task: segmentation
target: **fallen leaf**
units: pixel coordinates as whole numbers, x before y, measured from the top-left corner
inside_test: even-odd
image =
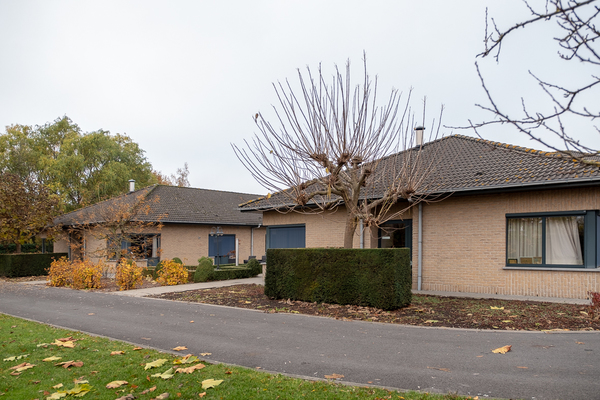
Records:
[[[106,385],[106,388],[111,389],[118,388],[129,383],[127,381],[119,380],[117,380],[117,381],[113,381]]]
[[[432,369],[448,372],[450,372],[450,369],[446,368],[431,367],[427,367],[428,369]]]
[[[193,319],[191,322],[190,320],[190,323],[194,323]]]
[[[88,313],[88,315],[91,315],[89,316],[94,315],[95,315],[95,313]]]
[[[64,386],[62,385],[64,384],[60,383],[54,386],[51,387],[54,389],[58,389]]]
[[[163,365],[163,364],[169,360],[166,359],[159,359],[152,362],[148,363],[147,362],[144,369],[147,370],[153,368],[159,367]]]
[[[123,351],[113,351],[109,354],[112,356],[113,355],[122,355],[126,353]]]
[[[524,369],[528,369],[528,367],[524,366],[517,366],[517,368]]]
[[[575,343],[578,344],[584,344],[584,342],[580,342],[576,341]]]
[[[212,355],[212,353],[200,353],[201,356],[207,356]]]
[[[72,336],[68,336],[70,337],[56,339],[56,341],[65,342],[72,342],[76,341]]]
[[[501,322],[506,323],[510,323],[514,321],[510,320],[504,320]]]
[[[63,392],[56,392],[47,397],[46,396],[46,400],[57,400],[63,398],[67,396],[67,393]]]
[[[219,385],[224,381],[222,380],[209,379],[202,381],[202,388],[204,389],[213,388]]]
[[[344,375],[337,374],[333,373],[335,374],[328,375],[324,375],[325,378],[328,379],[339,379],[344,378]]]
[[[437,320],[428,320],[423,323],[435,323],[440,321]]]
[[[168,398],[169,397],[169,393],[164,393],[160,395],[153,399],[150,400],[163,400]]]
[[[42,361],[47,362],[57,361],[61,359],[62,359],[62,357],[54,356],[50,356],[52,357],[48,357],[42,360]]]
[[[497,310],[504,310],[504,307],[502,307],[490,306],[490,309]]]
[[[83,366],[83,362],[79,361],[75,362],[74,360],[71,360],[69,361],[55,364],[55,366],[61,366],[64,368],[77,367],[81,367]]]
[[[201,393],[199,395],[200,399],[201,398],[205,397],[207,393],[205,392]]]
[[[187,354],[187,355],[180,359],[176,359],[173,363],[174,364],[187,364],[199,361],[198,357],[194,356],[191,354]]]
[[[169,368],[168,370],[163,373],[159,373],[151,375],[151,377],[158,377],[164,379],[164,380],[172,378],[174,375],[174,373],[173,368]]]
[[[142,395],[146,394],[150,392],[154,392],[152,391],[156,390],[156,386],[154,386],[141,392]]]
[[[482,355],[478,355],[480,356],[475,356],[479,358],[482,357],[484,356]]]
[[[134,346],[133,351],[137,351],[143,349],[140,347],[135,347]]]
[[[198,370],[204,368],[205,366],[206,365],[200,363],[195,365],[187,368],[178,368],[176,369],[176,373],[185,373],[189,374],[193,372],[194,370]]]
[[[61,347],[69,348],[73,348],[75,347],[75,343],[72,341],[62,341],[58,339],[51,345],[55,345]]]
[[[183,346],[178,346],[174,348],[171,350],[178,351],[187,350],[187,347]]]
[[[14,356],[3,359],[3,361],[14,361],[22,359],[27,357],[28,355],[29,354],[24,354],[26,355]]]
[[[42,344],[37,344],[37,347],[43,347],[45,348],[49,346],[51,344],[49,343],[40,343]]]
[[[492,350],[493,353],[497,353],[504,354],[510,351],[512,346],[511,345],[508,345]]]
[[[21,372],[28,369],[35,367],[35,365],[24,362],[18,365],[17,365],[7,369],[10,370],[15,370],[15,372]]]
[[[122,397],[115,399],[118,400],[133,400],[137,398],[132,394],[127,394],[129,395],[123,396]]]

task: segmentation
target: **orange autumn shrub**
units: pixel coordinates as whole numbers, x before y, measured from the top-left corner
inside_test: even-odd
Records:
[[[116,272],[115,276],[117,285],[119,286],[120,290],[128,290],[133,289],[137,286],[141,284],[143,279],[144,268],[139,266],[132,260],[125,259],[123,258],[116,267]]]
[[[48,281],[50,286],[60,287],[63,286],[69,286],[72,281],[72,266],[70,261],[65,257],[61,257],[61,258],[52,262],[50,267],[47,272],[48,272]]]
[[[95,264],[89,260],[79,260],[72,262],[72,281],[71,286],[76,289],[88,289],[101,288],[101,280],[104,268],[104,264],[100,261],[99,263]]]
[[[158,272],[157,282],[162,285],[175,285],[187,283],[189,274],[187,269],[184,265],[173,260],[163,260],[160,264],[160,268]]]

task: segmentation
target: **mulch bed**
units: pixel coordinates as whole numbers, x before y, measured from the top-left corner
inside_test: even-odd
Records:
[[[522,301],[510,301],[490,299],[479,299],[414,295],[412,304],[408,307],[393,311],[385,311],[370,307],[347,305],[309,303],[300,301],[270,299],[264,295],[264,287],[260,285],[238,285],[227,287],[160,294],[150,297],[172,300],[205,303],[260,310],[269,313],[281,312],[312,315],[345,320],[352,320],[424,326],[503,330],[600,330],[600,319],[588,316],[589,306],[568,304]]]
[[[271,299],[264,295],[264,287],[260,285],[236,285],[227,287],[166,293],[149,297],[180,301],[212,304],[259,310],[269,313],[284,313],[305,314],[344,320],[352,320],[422,326],[504,330],[600,330],[600,318],[589,316],[590,307],[585,305],[523,301],[518,301],[413,295],[412,304],[408,307],[393,311],[385,311],[370,307],[317,303],[287,300]],[[93,291],[109,292],[119,290],[113,279],[102,279],[103,288]],[[25,277],[0,280],[17,281],[28,281],[45,280],[47,277]],[[153,281],[145,279],[139,288],[155,287],[160,285]]]

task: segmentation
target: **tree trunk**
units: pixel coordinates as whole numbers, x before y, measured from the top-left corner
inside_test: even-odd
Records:
[[[354,232],[355,234],[357,218],[349,212],[347,216],[344,237],[344,248],[353,248]]]
[[[21,249],[21,244],[22,243],[18,242],[16,244],[16,252],[17,254],[21,253],[22,247]]]

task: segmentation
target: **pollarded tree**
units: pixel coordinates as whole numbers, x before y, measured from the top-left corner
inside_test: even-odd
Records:
[[[28,242],[46,226],[51,223],[53,216],[57,213],[58,197],[51,194],[45,186],[30,179],[22,180],[19,176],[9,173],[0,173],[0,241],[16,244],[16,252],[20,253],[22,244]]]
[[[429,189],[434,183],[429,174],[435,169],[436,157],[422,158],[421,146],[416,146],[413,128],[416,124],[410,105],[410,93],[404,101],[400,92],[392,90],[384,106],[377,105],[377,79],[373,82],[367,73],[365,59],[362,84],[352,86],[349,60],[343,75],[337,67],[331,84],[327,84],[320,67],[315,78],[308,67],[305,75],[298,69],[300,94],[296,93],[289,82],[274,84],[280,107],[275,107],[275,125],[265,119],[262,113],[257,113],[254,118],[260,133],[255,135],[252,142],[245,141],[245,149],[232,144],[238,158],[260,184],[271,193],[286,197],[285,203],[274,204],[273,209],[306,213],[332,210],[343,205],[347,213],[343,247],[352,248],[355,230],[360,219],[369,227],[375,227],[390,219],[401,217],[405,211],[422,201],[427,201]],[[391,212],[392,206],[402,199],[408,201],[400,211]],[[440,127],[438,120],[435,137]]]
[[[530,11],[531,17],[501,30],[491,18],[491,24],[494,28],[489,31],[490,24],[486,16],[485,50],[477,56],[484,58],[491,56],[498,62],[503,44],[508,45],[509,38],[531,26],[553,21],[558,27],[561,33],[553,38],[559,46],[557,61],[570,61],[572,66],[589,66],[590,75],[586,77],[579,74],[574,80],[574,72],[565,69],[563,82],[550,82],[530,72],[552,104],[547,110],[536,106],[532,107],[522,98],[522,112],[520,116],[510,115],[490,91],[478,66],[477,71],[490,104],[478,106],[492,113],[495,118],[479,123],[471,123],[469,127],[478,132],[480,128],[490,125],[505,124],[512,126],[525,135],[547,147],[571,157],[579,158],[584,157],[583,153],[598,154],[598,149],[593,148],[578,137],[582,130],[575,132],[569,131],[567,122],[575,119],[584,124],[587,120],[591,129],[600,134],[600,129],[594,124],[600,116],[599,98],[600,94],[600,28],[596,25],[600,20],[600,2],[596,0],[548,0],[534,3],[524,0],[524,4]],[[552,145],[552,138],[559,138],[561,146]]]

